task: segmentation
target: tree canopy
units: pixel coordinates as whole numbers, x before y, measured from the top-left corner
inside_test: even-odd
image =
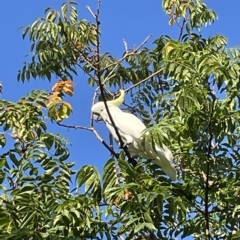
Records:
[[[169,17],[169,25],[179,25],[179,36],[176,40],[165,34],[154,40],[151,48],[144,46],[151,36],[147,36],[140,45],[132,49],[124,41],[125,49],[120,60],[108,52],[101,52],[101,1],[99,0],[96,9],[88,6],[88,10],[95,20],[94,22],[79,18],[76,2],[65,1],[59,10],[47,8],[43,16],[22,29],[22,37],[30,40],[31,57],[18,72],[17,79],[23,82],[35,79],[48,79],[52,84],[51,92],[36,89],[15,102],[0,99],[0,145],[2,149],[0,159],[0,239],[169,239],[184,238],[190,236],[194,239],[239,239],[240,189],[240,155],[239,96],[240,84],[240,53],[238,48],[227,48],[227,37],[221,35],[201,36],[200,29],[215,21],[218,15],[201,0],[161,0],[162,8]],[[120,149],[113,144],[112,140],[103,139],[95,128],[96,124],[91,117],[89,126],[67,125],[64,121],[72,115],[71,97],[74,93],[74,83],[81,80],[94,90],[93,102],[113,99],[118,88],[124,88],[128,96],[122,108],[138,116],[146,125],[150,133],[148,140],[167,145],[174,154],[174,164],[177,171],[177,180],[172,182],[159,167],[147,159],[130,160],[127,147]],[[104,165],[103,172],[90,164],[75,170],[68,147],[69,141],[60,134],[54,134],[49,131],[47,119],[60,127],[92,132],[111,155]],[[78,72],[85,72],[85,79],[78,79]],[[53,82],[52,77],[58,76],[59,81]]]

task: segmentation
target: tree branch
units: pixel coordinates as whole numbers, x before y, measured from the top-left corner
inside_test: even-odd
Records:
[[[187,21],[186,18],[184,18],[181,26],[178,24],[178,21],[177,23],[180,28],[180,32],[178,40],[179,42],[183,33],[183,29],[186,22]]]
[[[134,88],[139,85],[145,82],[151,78],[152,77],[158,74],[163,71],[164,68],[162,68],[157,71],[153,73],[144,79],[137,83],[131,86],[124,91],[127,92],[131,90],[133,88]]]
[[[114,149],[113,146],[113,138],[110,132],[109,135],[109,140],[110,146],[112,150]]]
[[[210,188],[209,184],[210,166],[210,161],[212,150],[212,142],[213,138],[212,127],[212,120],[214,111],[215,99],[216,101],[215,95],[212,101],[212,102],[208,124],[208,129],[209,137],[207,153],[206,171],[205,190],[205,222],[206,224],[205,233],[208,239],[210,240],[210,232],[209,215],[209,194]]]
[[[137,48],[130,52],[126,51],[123,57],[115,62],[111,64],[104,68],[103,67],[103,71],[114,65],[116,66],[110,71],[110,72],[104,81],[106,82],[107,81],[111,79],[114,75],[112,75],[116,69],[119,64],[128,57],[137,53],[140,48],[145,44],[152,35],[150,33],[150,35],[146,37],[146,38]],[[125,41],[124,39],[124,43],[125,45]],[[126,49],[126,44],[125,47]]]
[[[100,59],[100,40],[99,35],[97,36],[96,55],[96,66],[94,63],[94,69],[96,73],[96,78],[94,77],[100,86],[96,88],[96,89],[94,93],[92,104],[93,105],[95,101],[97,95],[97,91],[100,90],[100,93],[102,97],[108,116],[113,127],[118,137],[120,143],[125,153],[128,158],[128,161],[134,165],[135,166],[137,162],[130,155],[127,146],[124,146],[123,140],[122,139],[111,115],[108,107],[106,99],[104,95],[104,84],[116,75],[115,74],[114,72],[119,64],[125,59],[129,56],[132,55],[136,54],[139,50],[148,40],[152,35],[147,36],[145,40],[136,48],[133,51],[129,52],[127,48],[127,44],[125,40],[124,39],[124,44],[126,52],[122,58],[115,62],[102,69],[101,70]],[[96,15],[94,12],[93,14],[93,12],[89,6],[86,6],[89,11],[94,18],[96,22],[97,30],[98,34],[100,32],[100,25],[101,23],[99,19],[100,12],[101,0],[98,0],[97,9]],[[104,80],[105,81],[101,81],[101,73],[105,70],[112,66],[114,66],[113,68],[108,75]],[[93,115],[91,112],[90,121],[90,125],[92,129],[93,127]],[[88,61],[90,60],[85,58],[85,61],[90,62]],[[144,81],[140,81],[142,82],[146,81],[147,79],[144,80]],[[88,76],[92,77],[94,76],[90,75]],[[158,72],[154,74],[154,75],[158,73]]]
[[[94,94],[92,100],[92,107],[94,104],[95,100],[97,96],[97,93],[99,89],[99,87],[97,87],[94,92]],[[91,111],[90,120],[90,126],[93,127],[93,114]],[[108,89],[103,86],[106,92],[107,92],[111,95],[113,95]]]
[[[96,18],[96,16],[88,5],[86,5],[86,7],[94,18],[95,20]]]
[[[128,53],[128,49],[127,42],[126,43],[125,39],[123,39],[124,46],[125,48],[125,52]]]
[[[97,138],[109,151],[114,157],[118,158],[119,156],[119,154],[118,154],[102,139],[96,130],[92,127],[79,126],[75,125],[67,125],[60,123],[57,122],[57,125],[68,128],[69,129],[78,129],[87,130],[93,132]]]
[[[101,81],[101,75],[100,56],[100,42],[99,35],[98,35],[97,40],[97,57],[96,55],[97,63],[97,70],[96,72],[98,80],[100,92],[103,99],[104,105],[106,109],[108,116],[113,127],[116,133],[118,138],[121,145],[128,158],[128,160],[134,167],[137,163],[136,160],[133,159],[129,154],[127,146],[124,146],[124,144],[120,134],[119,133],[118,128],[117,128],[109,110],[104,94],[104,87],[102,82]],[[100,26],[101,22],[99,20],[100,10],[101,2],[102,1],[98,0],[97,13],[95,14],[96,18],[95,17],[96,21],[97,29],[98,33],[100,32]]]

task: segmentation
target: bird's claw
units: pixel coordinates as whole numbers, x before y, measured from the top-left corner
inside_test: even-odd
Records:
[[[119,148],[122,149],[129,146],[127,145],[129,144],[122,142],[124,143],[119,143]]]

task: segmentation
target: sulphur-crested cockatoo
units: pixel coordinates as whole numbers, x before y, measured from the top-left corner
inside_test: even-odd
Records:
[[[124,144],[128,146],[128,150],[131,156],[140,156],[146,159],[151,159],[155,164],[159,165],[162,169],[172,180],[176,180],[176,170],[171,162],[173,158],[172,152],[163,144],[162,149],[159,145],[155,144],[155,149],[152,148],[152,144],[148,143],[145,138],[144,148],[142,147],[141,142],[145,133],[148,136],[149,132],[145,132],[146,127],[141,120],[131,113],[124,112],[117,106],[121,105],[124,100],[125,92],[124,90],[120,90],[120,95],[117,99],[106,102],[110,113],[121,137]],[[104,102],[98,102],[92,106],[91,110],[93,114],[94,120],[103,120],[111,133],[113,137],[118,143],[120,142],[112,124],[105,107]]]

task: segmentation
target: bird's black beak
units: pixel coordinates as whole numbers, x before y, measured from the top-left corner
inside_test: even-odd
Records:
[[[100,114],[98,113],[94,113],[93,111],[93,117],[96,122],[97,120],[97,122],[102,120],[102,118]]]

